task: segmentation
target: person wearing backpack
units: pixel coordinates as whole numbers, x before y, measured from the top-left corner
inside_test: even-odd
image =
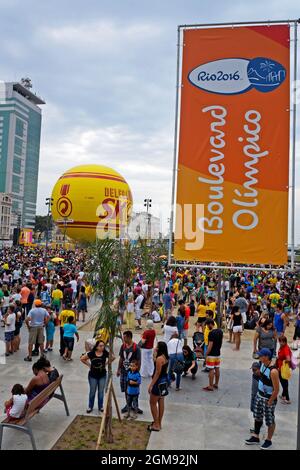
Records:
[[[128,413],[127,398],[128,377],[128,373],[130,368],[130,364],[133,360],[137,361],[138,365],[138,370],[140,369],[141,361],[141,350],[137,344],[133,340],[132,331],[128,330],[123,332],[123,343],[120,349],[119,356],[119,362],[116,376],[120,378],[120,384],[121,392],[125,394],[126,405],[121,409],[122,413]],[[141,414],[144,412],[138,408],[137,413]]]
[[[135,300],[135,319],[137,320],[138,324],[136,328],[137,329],[142,329],[141,323],[141,319],[146,299],[144,295],[141,293],[140,293]]]
[[[254,433],[250,438],[245,440],[245,445],[260,445],[261,450],[266,450],[272,448],[272,438],[275,431],[275,411],[279,389],[279,376],[277,368],[272,363],[272,352],[267,348],[262,348],[258,353],[261,365],[258,386],[258,391],[253,404],[254,428]],[[267,435],[263,444],[260,444],[260,433],[264,418],[267,429]]]

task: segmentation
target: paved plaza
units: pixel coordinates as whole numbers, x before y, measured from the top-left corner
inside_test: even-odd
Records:
[[[165,400],[166,408],[161,432],[151,432],[148,449],[158,450],[171,449],[178,450],[191,449],[258,450],[256,446],[250,448],[244,445],[244,439],[249,437],[249,429],[252,423],[249,407],[251,384],[252,345],[250,339],[252,332],[247,332],[243,338],[240,352],[234,352],[225,335],[222,352],[222,361],[220,390],[210,393],[202,391],[202,387],[207,385],[208,375],[199,371],[194,382],[190,377],[183,378],[181,384],[182,390],[177,393],[173,387]],[[70,411],[70,417],[66,416],[63,404],[54,398],[31,422],[38,449],[51,449],[57,440],[76,415],[86,413],[88,392],[87,368],[78,360],[84,349],[84,341],[93,335],[88,331],[80,331],[80,341],[75,346],[72,362],[67,363],[61,359],[58,352],[59,338],[59,329],[57,328],[53,352],[48,354],[49,361],[64,375],[63,385]],[[276,410],[277,430],[273,439],[273,450],[295,449],[296,437],[298,371],[293,373],[290,385],[291,405],[278,404]],[[32,363],[27,363],[22,359],[26,356],[27,344],[27,329],[22,327],[22,343],[20,351],[7,359],[5,365],[0,365],[0,405],[2,411],[4,401],[9,398],[12,385],[16,383],[27,385],[32,375],[31,370]],[[3,449],[31,449],[30,438],[26,435],[14,430],[4,429]],[[149,406],[147,389],[150,379],[143,379],[141,390],[140,406],[145,412],[139,419],[152,422]],[[114,383],[120,406],[124,406],[124,398],[119,389],[119,379],[115,376]],[[121,339],[116,339],[115,350],[117,353],[121,344]],[[0,340],[4,335],[4,328],[0,329]],[[139,336],[135,335],[135,340],[139,341]],[[114,371],[118,362],[115,361]]]

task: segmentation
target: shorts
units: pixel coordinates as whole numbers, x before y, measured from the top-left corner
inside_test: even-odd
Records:
[[[254,401],[254,408],[253,415],[255,420],[261,422],[263,422],[263,418],[265,418],[265,423],[267,427],[272,426],[275,422],[275,409],[277,402],[278,401],[274,401],[272,405],[268,405],[268,399],[262,397],[258,394],[257,394]]]
[[[168,384],[168,376],[163,376],[155,382],[152,388],[151,393],[153,395],[163,398],[161,395],[158,385],[162,383]]]
[[[13,341],[14,337],[14,331],[9,331],[11,332],[5,332],[5,342],[9,342]]]
[[[65,347],[66,348],[70,351],[73,351],[74,347],[74,338],[67,337],[63,337],[64,341]]]
[[[18,336],[20,333],[20,327],[19,327],[15,329],[14,333],[14,337]]]
[[[140,320],[141,319],[142,311],[141,309],[136,309],[135,314],[135,318],[136,320]]]
[[[233,326],[232,331],[233,329],[233,333],[241,333],[243,332],[243,328],[242,325],[236,325],[238,326]]]
[[[208,356],[206,359],[206,367],[209,369],[220,368],[220,363],[221,361],[220,356]]]
[[[56,313],[59,313],[60,309],[60,304],[52,304],[52,308],[54,309]]]
[[[183,329],[181,334],[181,338],[183,339],[187,339],[188,337],[188,329]]]
[[[246,312],[241,312],[241,314],[243,321],[244,325],[247,321],[247,317]]]
[[[37,343],[40,345],[44,343],[44,331],[43,327],[30,327],[29,332],[29,338],[28,340],[29,344],[33,345]]]
[[[208,319],[205,317],[198,317],[197,319],[197,323],[201,324],[206,323],[204,322]]]

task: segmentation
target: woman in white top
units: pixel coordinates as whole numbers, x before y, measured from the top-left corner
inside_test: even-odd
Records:
[[[163,341],[168,344],[168,343],[173,334],[175,333],[179,334],[178,333],[177,325],[175,317],[171,315],[168,319],[166,323],[163,327],[163,331],[164,335]]]
[[[180,391],[180,385],[181,377],[183,370],[181,371],[176,368],[176,363],[180,365],[181,362],[182,366],[182,370],[184,365],[184,358],[182,349],[184,345],[184,341],[178,338],[178,333],[174,333],[171,338],[167,344],[169,357],[169,365],[168,376],[170,387],[172,381],[176,380],[176,391]],[[174,377],[175,374],[175,379]]]

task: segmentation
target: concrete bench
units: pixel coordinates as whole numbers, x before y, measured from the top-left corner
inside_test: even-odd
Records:
[[[52,398],[56,398],[64,403],[66,414],[68,416],[70,416],[68,407],[62,385],[62,381],[63,375],[60,375],[55,381],[51,383],[40,393],[30,401],[25,409],[25,415],[19,418],[7,418],[3,420],[0,424],[0,448],[1,450],[3,435],[3,431],[5,427],[15,429],[23,432],[30,435],[33,450],[36,450],[36,445],[32,430],[31,428],[30,421]],[[60,389],[60,394],[55,393],[58,388]]]

